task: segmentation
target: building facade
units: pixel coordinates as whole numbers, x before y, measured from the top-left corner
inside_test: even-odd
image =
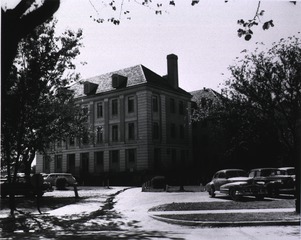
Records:
[[[100,184],[105,177],[113,179],[117,184],[126,182],[140,184],[149,175],[176,173],[177,169],[190,168],[192,163],[192,134],[190,121],[191,101],[191,95],[178,86],[178,69],[177,56],[172,54],[167,56],[167,75],[162,77],[142,65],[139,65],[88,79],[82,84],[74,86],[77,102],[88,115],[87,128],[87,134],[78,139],[70,138],[65,141],[57,142],[52,150],[47,156],[37,155],[37,172],[69,172],[83,181],[89,181]]]

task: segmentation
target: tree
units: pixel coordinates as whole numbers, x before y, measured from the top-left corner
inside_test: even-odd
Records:
[[[281,39],[278,43],[274,43],[273,47],[267,51],[259,51],[258,49],[253,53],[248,53],[234,65],[230,66],[229,69],[232,75],[229,80],[225,82],[225,88],[223,89],[224,101],[222,105],[209,109],[202,109],[195,115],[201,119],[206,119],[210,118],[215,124],[214,129],[225,136],[229,136],[226,141],[232,144],[227,149],[238,149],[242,148],[252,154],[254,146],[257,151],[259,146],[266,146],[270,153],[267,158],[273,158],[269,161],[276,159],[271,155],[277,150],[275,157],[282,155],[282,163],[273,163],[276,165],[295,165],[297,173],[299,168],[300,140],[300,124],[301,94],[301,43],[300,39],[294,36],[287,39]],[[300,202],[300,185],[299,175],[296,173],[297,193],[297,213]]]
[[[18,45],[22,38],[26,37],[34,28],[45,22],[47,20],[52,17],[59,7],[60,3],[60,0],[45,0],[40,6],[36,5],[35,0],[21,0],[17,6],[13,9],[9,9],[5,11],[2,7],[1,12],[1,32],[2,36],[1,47],[1,65],[2,63],[1,71],[2,85],[4,84],[8,76],[17,51]],[[33,8],[35,9],[27,13],[29,9]]]
[[[225,90],[232,99],[239,99],[250,107],[257,117],[270,122],[278,132],[278,139],[287,150],[289,162],[295,164],[296,172],[297,193],[296,210],[300,213],[300,155],[300,124],[301,94],[301,40],[294,36],[287,39],[281,39],[279,43],[275,44],[269,51],[246,55],[240,65],[232,66],[229,68],[232,74],[232,78],[226,84],[228,88]]]
[[[67,29],[60,37],[55,36],[55,27],[56,21],[51,21],[44,24],[38,27],[30,34],[20,42],[13,68],[3,89],[2,108],[2,133],[1,137],[2,145],[2,166],[7,166],[9,181],[15,181],[17,173],[21,165],[22,165],[27,176],[29,176],[32,162],[35,156],[36,152],[45,152],[53,142],[66,139],[69,136],[74,136],[82,131],[85,119],[79,106],[75,105],[74,92],[69,88],[72,83],[78,81],[79,75],[71,72],[76,68],[72,61],[76,56],[80,54],[79,48],[81,47],[82,33],[81,29],[76,32]],[[13,174],[9,171],[13,169]]]

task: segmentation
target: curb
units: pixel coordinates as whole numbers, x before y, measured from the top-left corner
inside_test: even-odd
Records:
[[[254,226],[295,226],[300,225],[300,220],[272,221],[249,221],[233,222],[229,222],[209,221],[198,221],[180,220],[172,219],[155,215],[150,215],[152,218],[160,221],[168,223],[173,224],[188,226],[210,227],[233,227]]]

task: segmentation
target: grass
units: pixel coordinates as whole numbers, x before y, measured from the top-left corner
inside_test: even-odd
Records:
[[[284,221],[284,222],[292,220],[299,220],[300,222],[300,216],[297,214],[293,212],[284,212],[276,213],[270,212],[272,213],[233,213],[221,214],[223,213],[215,214],[194,214],[172,215],[160,215],[160,217],[177,220],[193,221],[216,222],[239,222],[262,221]]]
[[[208,210],[215,209],[213,210],[234,209],[253,209],[276,208],[295,208],[295,199],[287,199],[267,200],[257,201],[252,198],[246,198],[241,201],[237,202],[233,201],[221,202],[195,202],[177,203],[173,203],[161,205],[151,208],[150,211],[174,211],[197,210]]]
[[[233,223],[258,222],[262,222],[266,221],[271,222],[281,222],[284,224],[291,221],[300,221],[300,214],[297,214],[288,210],[287,212],[251,212],[233,213],[229,212],[225,213],[193,214],[164,214],[156,215],[155,211],[177,211],[210,210],[227,210],[250,209],[272,209],[287,208],[287,209],[295,207],[295,199],[290,198],[288,199],[267,199],[258,201],[254,198],[243,198],[242,201],[236,202],[232,200],[223,202],[197,202],[175,203],[166,204],[157,206],[150,209],[153,213],[155,215],[168,220],[179,220],[193,222],[222,222]]]

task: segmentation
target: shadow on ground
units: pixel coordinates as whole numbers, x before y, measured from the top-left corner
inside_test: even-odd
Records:
[[[65,216],[53,216],[45,214],[39,215],[17,211],[15,217],[10,217],[3,219],[0,223],[0,228],[2,229],[1,236],[4,239],[11,239],[12,236],[15,239],[69,239],[73,238],[82,239],[143,239],[161,238],[175,239],[181,239],[183,238],[171,237],[169,232],[148,231],[142,230],[137,221],[127,221],[121,217],[123,216],[114,210],[115,199],[116,195],[120,194],[123,190],[109,196],[106,200],[102,208],[91,213],[79,215],[77,214]]]

